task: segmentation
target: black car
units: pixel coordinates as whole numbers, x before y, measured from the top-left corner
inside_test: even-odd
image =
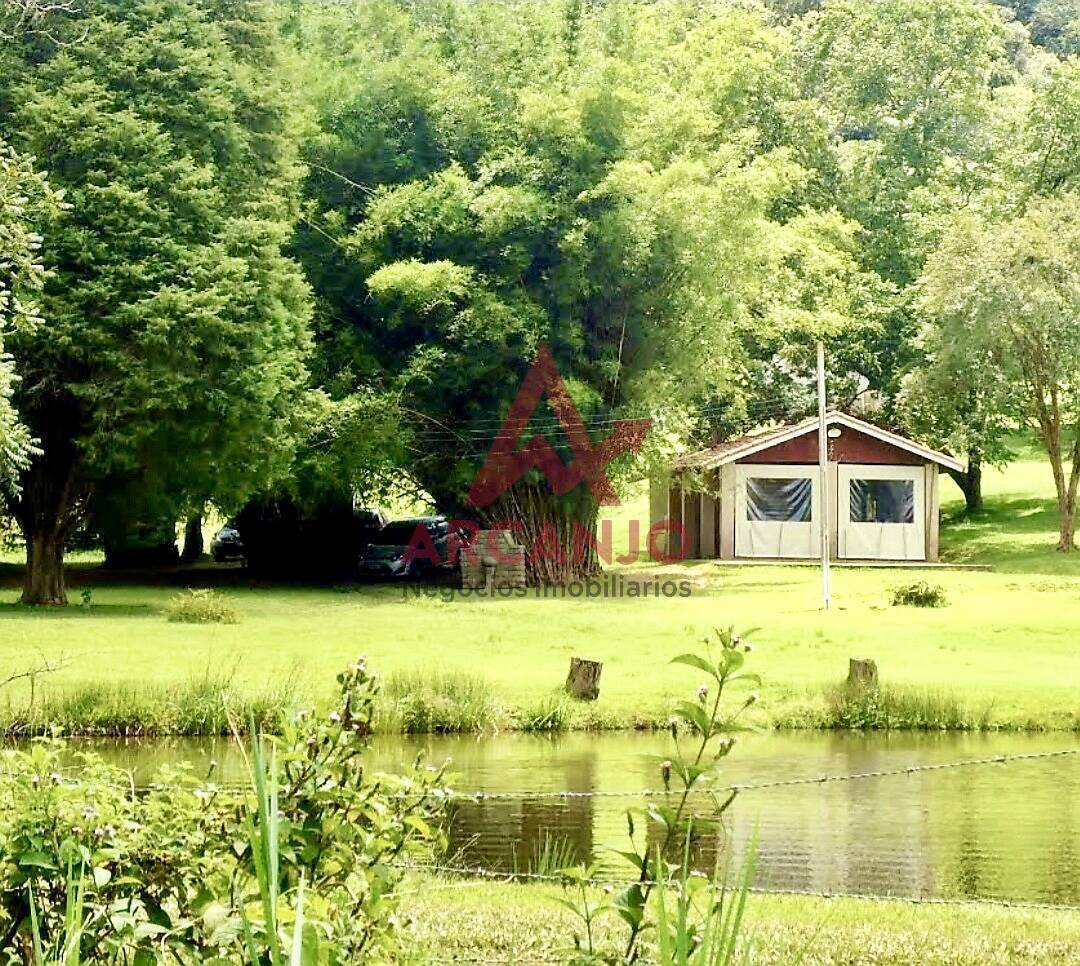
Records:
[[[413,578],[430,575],[435,569],[448,566],[450,551],[450,528],[444,516],[426,516],[393,521],[384,526],[373,538],[361,557],[359,571],[361,576],[374,579]],[[429,539],[419,546],[417,554],[409,560],[405,560],[407,548],[414,542],[418,526],[426,529]],[[432,545],[438,553],[440,563],[436,564],[423,551]]]
[[[211,552],[214,560],[219,563],[234,560],[243,560],[245,556],[244,546],[234,521],[229,521],[222,527],[214,537],[211,544]]]

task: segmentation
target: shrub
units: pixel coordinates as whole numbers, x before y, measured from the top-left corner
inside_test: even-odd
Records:
[[[924,581],[917,581],[893,587],[891,591],[891,602],[893,606],[904,606],[927,607],[933,608],[946,606],[947,600],[943,586]]]
[[[0,751],[0,934],[19,961],[30,961],[36,935],[49,945],[36,960],[80,962],[281,963],[276,951],[289,947],[293,924],[304,955],[293,962],[399,962],[401,934],[395,892],[410,854],[427,859],[442,840],[436,829],[446,798],[441,771],[415,766],[401,777],[377,774],[364,767],[363,756],[371,735],[377,685],[361,661],[339,677],[340,697],[329,715],[299,714],[286,724],[280,741],[254,740],[253,792],[232,791],[196,782],[185,768],[164,769],[141,795],[132,794],[130,775],[90,753],[73,753],[57,740],[36,740],[29,749]],[[55,943],[68,944],[75,935],[77,949],[61,950]],[[299,928],[300,909],[311,928]]]
[[[194,623],[214,623],[235,624],[240,622],[240,614],[229,600],[212,589],[190,589],[174,596],[166,605],[166,615],[169,622]]]

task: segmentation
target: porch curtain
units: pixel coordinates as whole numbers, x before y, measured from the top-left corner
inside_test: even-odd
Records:
[[[746,495],[747,519],[753,521],[792,522],[811,522],[812,482],[810,478],[773,478],[751,477],[746,480]]]
[[[912,524],[915,518],[915,500],[914,485],[911,480],[881,480],[853,479],[850,483],[850,520],[855,523],[891,523]]]

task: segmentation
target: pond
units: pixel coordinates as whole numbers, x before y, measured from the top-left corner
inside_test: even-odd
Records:
[[[695,860],[708,869],[722,842],[737,855],[757,836],[758,886],[813,892],[1005,899],[1080,904],[1080,754],[936,770],[891,776],[743,791],[726,815],[724,831],[695,843]],[[579,860],[597,860],[605,874],[625,879],[630,867],[610,850],[628,847],[626,808],[644,804],[640,798],[603,795],[559,800],[536,794],[561,790],[608,793],[660,788],[659,759],[672,753],[668,734],[617,733],[544,736],[513,734],[490,737],[379,737],[372,748],[373,764],[382,770],[396,770],[422,752],[433,764],[448,760],[458,791],[521,792],[520,798],[456,802],[450,822],[451,862],[505,871],[530,869],[545,839],[562,843]],[[789,732],[741,735],[723,770],[724,782],[747,784],[824,775],[844,775],[979,758],[1080,748],[1077,735]],[[201,771],[215,760],[217,781],[243,781],[243,764],[228,740],[92,743],[96,749],[146,782],[161,763],[189,760]]]

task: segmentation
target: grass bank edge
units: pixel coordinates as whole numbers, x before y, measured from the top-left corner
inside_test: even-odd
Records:
[[[291,676],[259,688],[237,684],[230,675],[208,671],[174,685],[148,684],[137,687],[103,681],[83,683],[36,697],[34,704],[9,698],[0,705],[0,737],[11,739],[53,734],[89,737],[209,737],[229,735],[231,722],[254,721],[259,729],[275,734],[295,708],[320,702]],[[432,671],[396,671],[386,677],[374,728],[380,734],[491,734],[508,731],[542,733],[660,730],[670,726],[670,712],[667,700],[632,706],[578,701],[561,692],[547,692],[524,704],[506,703],[482,676],[459,670]],[[1080,711],[1050,709],[1041,715],[997,713],[991,703],[973,703],[948,690],[907,686],[853,687],[838,683],[814,694],[779,696],[774,707],[759,707],[749,725],[776,730],[910,731],[963,732],[1080,732]]]

